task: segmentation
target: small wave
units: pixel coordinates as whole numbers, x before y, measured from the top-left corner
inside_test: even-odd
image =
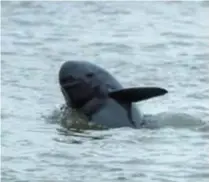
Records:
[[[179,113],[163,112],[158,114],[152,115],[145,115],[144,114],[142,124],[143,122],[142,128],[152,129],[167,128],[189,128],[187,129],[193,128],[191,129],[203,127],[204,123],[201,119],[185,113]],[[61,126],[69,131],[77,132],[81,132],[87,130],[105,130],[109,129],[108,127],[101,125],[96,124],[92,122],[89,122],[87,117],[78,111],[76,110],[69,109],[65,104],[54,110],[51,115],[49,115],[46,119],[49,123],[56,124],[56,123],[61,125]]]
[[[155,115],[145,115],[144,118],[144,123],[146,123],[145,127],[152,128],[163,128],[167,127],[174,128],[196,128],[201,126],[204,124],[202,120],[198,118],[188,114],[184,113],[175,113],[167,112],[163,112]]]
[[[52,113],[50,116],[46,117],[47,121],[54,124],[56,123],[69,130],[79,132],[83,130],[100,130],[109,129],[105,126],[99,125],[92,122],[89,122],[87,117],[81,113],[76,110],[68,108],[66,105],[62,105],[60,108],[56,108]]]

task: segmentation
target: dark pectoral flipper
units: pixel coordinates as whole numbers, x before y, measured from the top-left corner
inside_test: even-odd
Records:
[[[134,88],[128,88],[112,92],[109,93],[109,96],[114,99],[129,102],[136,102],[145,100],[149,99],[153,97],[160,96],[166,94],[168,91],[162,88],[156,87],[138,87]]]

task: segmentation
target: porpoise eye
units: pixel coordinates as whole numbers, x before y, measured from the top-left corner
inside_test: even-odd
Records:
[[[92,73],[88,73],[85,75],[89,78],[93,77],[95,75]]]

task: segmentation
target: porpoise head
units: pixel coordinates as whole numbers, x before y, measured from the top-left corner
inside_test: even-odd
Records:
[[[105,83],[100,79],[102,75],[103,71],[103,70],[95,65],[88,62],[82,61],[66,61],[61,67],[59,73],[59,81],[61,88],[63,94],[66,102],[70,107],[79,108],[83,107],[88,101],[92,100],[95,96],[98,97],[104,97],[108,95],[107,91],[104,86]]]
[[[59,81],[61,88],[61,90],[64,96],[66,102],[69,106],[78,108],[82,106],[86,102],[93,97],[93,88],[89,86],[91,85],[90,80],[92,76],[92,74],[87,70],[89,69],[83,66],[78,62],[71,61],[69,62],[65,62],[62,66],[59,73]]]

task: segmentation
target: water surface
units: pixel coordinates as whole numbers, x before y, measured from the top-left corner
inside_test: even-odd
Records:
[[[144,113],[159,116],[160,113],[185,113],[207,124],[209,120],[209,77],[208,73],[209,67],[209,24],[206,17],[209,17],[209,2],[168,2],[2,2],[1,30],[2,34],[1,48],[2,93],[1,126],[2,152],[2,181],[61,181],[84,182],[113,181],[180,181],[201,182],[209,180],[208,164],[208,133],[209,127],[203,127],[205,129],[168,127],[156,130],[135,130],[128,128],[100,131],[87,131],[76,136],[62,131],[62,127],[57,122],[51,123],[45,118],[50,118],[64,101],[59,88],[57,76],[61,64],[67,60],[88,60],[106,68],[118,78],[124,86],[159,86],[169,89],[169,94],[138,104]]]

